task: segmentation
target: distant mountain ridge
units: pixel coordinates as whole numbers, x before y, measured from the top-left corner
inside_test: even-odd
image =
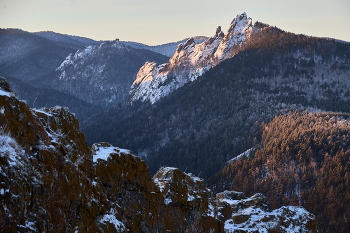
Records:
[[[113,41],[96,41],[88,38],[57,33],[49,31],[31,33],[18,29],[1,29],[0,34],[0,75],[7,77],[14,77],[36,87],[50,89],[50,88],[67,93],[90,103],[96,104],[103,108],[108,107],[115,107],[126,102],[131,85],[137,72],[144,62],[149,60],[157,62],[164,62],[167,58],[161,54],[171,54],[175,51],[176,47],[181,41],[157,46],[149,46],[144,44],[133,42],[125,42],[117,40]],[[90,95],[93,88],[98,93],[102,93],[101,97]],[[29,93],[31,89],[28,90],[23,96],[35,95]],[[199,42],[205,37],[196,37]],[[83,77],[85,77],[84,81],[80,80]],[[114,43],[115,46],[109,46]]]
[[[85,120],[98,112],[102,111],[102,108],[87,102],[71,95],[56,90],[44,88],[40,88],[33,86],[18,79],[9,77],[6,77],[7,82],[9,82],[11,86],[13,91],[17,93],[19,99],[25,100],[27,104],[33,108],[38,109],[51,106],[52,107],[57,105],[62,106],[68,107],[71,112],[81,121]]]
[[[14,77],[22,80],[28,82],[39,77],[50,74],[64,59],[69,54],[82,47],[80,45],[64,43],[50,40],[39,36],[35,34],[16,29],[0,29],[0,75]]]
[[[93,44],[98,44],[102,42],[100,41],[96,41],[92,39],[84,37],[68,35],[64,34],[57,33],[52,31],[41,31],[39,32],[35,32],[33,33],[37,35],[46,38],[50,40],[72,44],[76,44],[80,46],[85,46]]]
[[[140,43],[125,41],[123,41],[121,42],[131,47],[150,50],[164,55],[170,57],[173,55],[176,50],[177,46],[181,43],[182,43],[186,42],[189,38],[176,42],[172,42],[164,44],[152,46],[147,45]],[[196,43],[200,43],[207,39],[208,39],[208,37],[202,36],[195,36],[193,38],[195,42]]]

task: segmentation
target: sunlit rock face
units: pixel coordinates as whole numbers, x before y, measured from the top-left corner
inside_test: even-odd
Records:
[[[201,75],[224,60],[230,58],[236,54],[238,47],[248,39],[253,31],[252,19],[247,17],[248,16],[244,13],[235,17],[226,33],[222,32],[220,25],[216,30],[215,35],[200,43],[196,43],[193,38],[188,39],[185,43],[179,44],[175,52],[167,63],[159,65],[155,63],[146,62],[140,69],[132,86],[130,92],[130,101],[135,101],[137,100],[155,102],[180,87],[187,83],[195,80]]]

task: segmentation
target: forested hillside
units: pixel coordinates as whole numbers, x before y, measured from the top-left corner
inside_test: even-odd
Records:
[[[285,205],[302,205],[309,211],[315,214],[320,232],[348,232],[350,228],[350,191],[350,114],[323,113],[296,112],[276,117],[268,124],[264,124],[261,144],[257,145],[255,154],[247,157],[242,157],[235,161],[228,163],[216,176],[211,183],[218,191],[228,189],[243,191],[248,193],[262,192],[268,199],[273,209]]]
[[[279,29],[256,22],[255,27],[263,29],[252,34],[248,42],[236,49],[240,51],[232,58],[224,61],[200,77],[195,82],[189,83],[152,105],[133,102],[133,106],[106,112],[84,124],[83,129],[89,141],[107,141],[125,148],[129,148],[137,155],[145,159],[149,165],[152,172],[156,171],[159,166],[175,166],[206,178],[211,176],[217,171],[230,159],[259,143],[261,139],[260,126],[262,122],[268,122],[276,115],[282,114],[292,109],[305,109],[350,112],[349,101],[350,44],[328,39],[317,38],[285,32]]]

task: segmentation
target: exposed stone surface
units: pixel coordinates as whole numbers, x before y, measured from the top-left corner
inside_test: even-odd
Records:
[[[156,185],[157,184],[164,199],[166,220],[167,218],[166,225],[168,229],[176,229],[177,232],[223,232],[223,224],[215,220],[210,197],[210,190],[206,188],[204,181],[198,177],[194,177],[190,174],[185,173],[176,168],[167,167],[163,167],[154,175],[153,179]]]

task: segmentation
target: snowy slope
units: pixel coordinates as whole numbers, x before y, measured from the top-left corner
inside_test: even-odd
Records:
[[[38,80],[38,85],[48,85],[44,87],[52,88],[72,95],[85,101],[99,106],[105,108],[115,107],[119,104],[123,104],[126,100],[130,86],[136,73],[145,61],[149,60],[162,62],[166,60],[165,56],[146,50],[136,49],[125,45],[118,40],[113,41],[107,41],[100,44],[86,46],[86,47],[68,55],[62,63],[56,69],[55,79]]]
[[[235,17],[225,35],[221,30],[221,26],[218,27],[214,36],[198,44],[192,37],[184,43],[179,44],[174,54],[167,63],[160,65],[153,63],[146,63],[139,71],[131,87],[130,94],[131,101],[137,100],[155,102],[188,82],[196,80],[202,74],[222,61],[235,55],[235,48],[243,43],[250,35],[253,30],[252,20],[244,13]]]

